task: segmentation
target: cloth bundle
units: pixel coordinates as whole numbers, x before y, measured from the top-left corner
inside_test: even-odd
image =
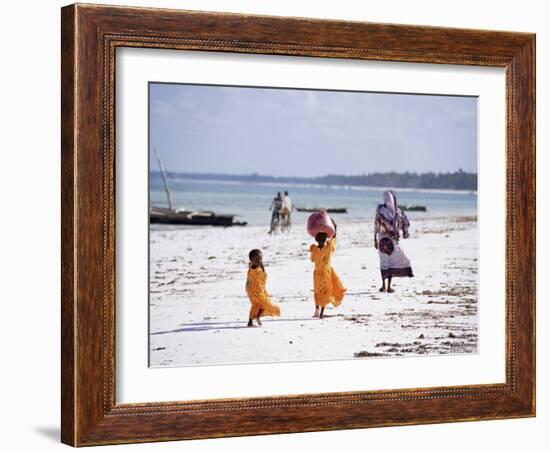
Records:
[[[322,232],[327,234],[327,238],[329,239],[333,237],[335,233],[335,229],[331,219],[327,212],[323,208],[317,212],[311,214],[308,219],[307,224],[307,230],[310,235],[315,238],[318,233]]]

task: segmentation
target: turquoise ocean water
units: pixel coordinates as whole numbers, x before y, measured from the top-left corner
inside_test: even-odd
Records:
[[[285,184],[273,184],[192,180],[172,175],[169,181],[175,207],[180,208],[210,210],[220,213],[229,213],[237,215],[237,220],[246,221],[251,225],[268,225],[272,214],[268,210],[272,200],[277,191],[288,191],[295,207],[344,207],[348,209],[348,214],[335,216],[339,221],[351,219],[373,219],[376,206],[382,202],[383,188],[372,188],[348,186],[332,186]],[[475,215],[477,211],[477,193],[457,191],[438,191],[394,189],[400,205],[425,205],[429,214],[468,215]],[[160,176],[153,174],[150,178],[150,206],[167,206],[166,196]],[[308,213],[293,212],[293,223],[306,222]]]

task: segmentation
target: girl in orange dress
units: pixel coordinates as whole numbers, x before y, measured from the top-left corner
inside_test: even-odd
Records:
[[[254,249],[249,252],[249,258],[250,262],[247,276],[246,289],[251,305],[249,316],[248,327],[253,327],[253,319],[256,319],[259,326],[263,325],[260,319],[261,316],[280,316],[280,308],[272,303],[270,297],[267,292],[265,287],[266,283],[266,274],[262,259],[262,252],[258,249]]]
[[[342,303],[346,289],[331,265],[331,258],[336,246],[336,232],[332,238],[327,240],[327,233],[320,232],[315,237],[317,244],[312,244],[310,248],[310,259],[315,265],[313,276],[314,280],[314,290],[315,310],[314,317],[324,318],[324,309],[329,303],[336,307]],[[332,220],[335,230],[336,230],[336,223]]]

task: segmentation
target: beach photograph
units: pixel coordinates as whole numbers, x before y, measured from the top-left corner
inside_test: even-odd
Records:
[[[227,86],[149,82],[149,367],[166,367],[411,357],[478,353],[478,97],[241,86]]]

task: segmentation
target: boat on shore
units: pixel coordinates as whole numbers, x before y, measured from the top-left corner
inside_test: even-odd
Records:
[[[227,214],[217,214],[211,211],[191,210],[172,210],[168,208],[160,207],[151,207],[150,212],[150,224],[192,225],[198,225],[221,226],[225,227],[234,226],[244,226],[248,224],[243,221],[235,221],[235,215]]]
[[[327,213],[340,214],[344,214],[348,213],[347,208],[326,208],[324,209]],[[299,212],[311,212],[311,213],[319,211],[322,208],[301,207],[298,207],[295,209]]]
[[[230,214],[220,214],[210,211],[182,209],[175,209],[173,206],[172,195],[167,180],[164,166],[157,150],[155,149],[156,156],[159,166],[167,198],[168,207],[150,206],[149,220],[150,224],[187,225],[210,226],[221,226],[225,227],[234,226],[245,226],[248,222],[235,220],[236,215]]]

